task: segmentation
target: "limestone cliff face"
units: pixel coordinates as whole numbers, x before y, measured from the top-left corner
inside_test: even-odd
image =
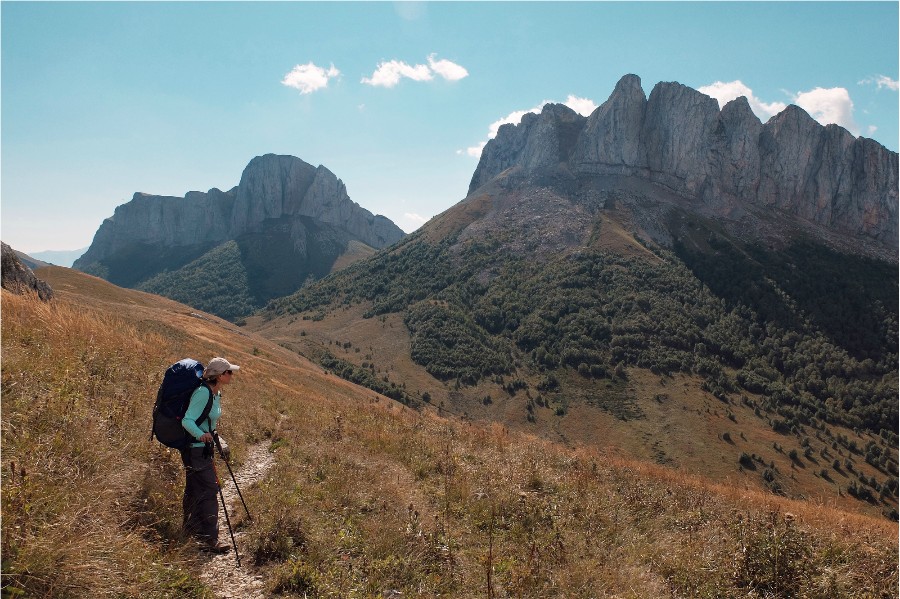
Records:
[[[470,191],[493,179],[496,175],[513,166],[519,166],[529,171],[551,169],[563,162],[567,161],[586,119],[566,106],[547,104],[540,115],[526,113],[518,126],[508,124],[500,127],[497,138],[503,141],[491,140],[484,149],[480,162],[473,176]]]
[[[641,133],[646,111],[646,98],[638,77],[634,75],[626,75],[618,83],[610,99],[597,109],[587,120],[583,134],[579,137],[576,152],[577,159],[576,168],[583,172],[591,172],[594,168],[617,174],[634,174],[647,169],[647,158],[645,149],[641,142]]]
[[[292,156],[265,155],[253,159],[243,172],[231,215],[230,229],[232,237],[248,232],[256,232],[266,220],[288,217],[306,216],[341,229],[370,246],[379,249],[399,240],[404,234],[394,223],[385,217],[374,215],[351,200],[342,181],[324,166],[314,167]]]
[[[194,246],[213,243],[227,239],[230,231],[230,214],[236,191],[223,192],[217,189],[210,189],[207,193],[190,192],[183,198],[135,193],[131,201],[116,208],[113,216],[105,220],[95,234],[94,240],[85,254],[75,262],[75,268],[105,259],[127,246],[138,244],[167,247]]]
[[[534,174],[562,162],[576,178],[600,175],[624,175],[650,181],[682,196],[727,211],[750,205],[771,207],[842,234],[860,235],[897,248],[898,156],[872,140],[854,137],[836,124],[823,127],[798,106],[790,106],[763,125],[752,112],[746,98],[738,98],[720,109],[716,100],[678,83],[658,82],[647,99],[636,75],[627,75],[619,81],[609,99],[584,120],[561,106],[546,106],[540,115],[526,115],[521,124],[501,127],[496,138],[487,143],[469,189],[470,193],[513,166]]]
[[[245,169],[238,186],[226,192],[215,189],[205,192],[190,192],[183,198],[136,193],[130,202],[117,207],[113,216],[105,220],[97,232],[90,248],[74,265],[77,269],[111,260],[135,247],[165,248],[169,253],[181,247],[207,248],[248,233],[260,233],[276,221],[308,217],[345,233],[348,238],[356,239],[378,250],[397,241],[405,234],[393,222],[382,216],[375,216],[350,200],[343,183],[325,167],[314,167],[295,157],[270,154],[254,158]],[[305,244],[305,225],[299,219],[295,224],[295,244]]]

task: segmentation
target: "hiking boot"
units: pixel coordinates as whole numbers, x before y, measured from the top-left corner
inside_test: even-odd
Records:
[[[204,543],[201,543],[200,550],[206,552],[218,554],[226,554],[231,550],[231,546],[223,543],[213,542],[208,542]]]

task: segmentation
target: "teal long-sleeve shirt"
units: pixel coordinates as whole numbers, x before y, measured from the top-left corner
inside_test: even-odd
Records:
[[[205,433],[215,431],[217,421],[221,415],[221,392],[214,394],[211,409],[209,413],[209,417],[198,423],[196,421],[201,415],[209,398],[210,391],[205,386],[201,386],[192,394],[188,408],[182,421],[182,426],[193,438],[198,440]],[[204,444],[198,441],[190,445],[193,447],[202,447]]]

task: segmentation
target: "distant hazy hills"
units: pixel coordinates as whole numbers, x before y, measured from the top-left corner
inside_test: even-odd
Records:
[[[878,472],[879,505],[896,507],[896,454],[846,448],[846,430],[859,429],[896,442],[898,381],[897,154],[835,127],[822,127],[794,106],[762,125],[740,99],[719,110],[714,100],[677,83],[660,83],[646,100],[635,76],[626,76],[608,100],[586,119],[558,104],[501,129],[482,154],[468,197],[392,248],[268,306],[264,319],[250,326],[318,359],[327,367],[357,382],[403,382],[396,396],[412,404],[427,403],[471,417],[498,421],[568,441],[623,445],[632,452],[668,464],[714,471],[725,478],[752,470],[757,483],[780,493],[805,495],[811,488],[837,490],[829,469],[848,451],[866,458]],[[757,457],[773,463],[784,447],[813,457],[802,478],[788,460],[781,471],[754,467]],[[734,438],[739,431],[748,464],[740,466]],[[820,440],[825,454],[807,453],[811,436]]]
[[[85,247],[75,250],[50,251],[32,252],[29,256],[34,259],[49,264],[66,267],[71,267],[75,261],[79,258],[89,249]]]
[[[397,241],[405,235],[390,219],[372,214],[349,199],[344,184],[324,166],[316,168],[293,156],[267,155],[255,158],[245,168],[238,186],[228,191],[190,192],[182,199],[137,193],[131,201],[117,208],[114,215],[103,222],[88,250],[73,266],[122,286],[139,288],[175,299],[227,318],[241,317],[264,305],[268,300],[294,292],[305,283],[325,276],[335,267],[367,254],[360,247],[379,249]]]

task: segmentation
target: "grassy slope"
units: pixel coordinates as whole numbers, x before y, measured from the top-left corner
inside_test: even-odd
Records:
[[[178,457],[147,441],[147,427],[157,380],[164,367],[180,357],[223,355],[242,366],[241,375],[226,392],[222,427],[240,462],[249,444],[270,439],[276,449],[276,468],[259,487],[243,490],[256,520],[235,523],[248,529],[245,561],[268,580],[271,590],[299,596],[374,597],[395,589],[409,596],[499,597],[832,596],[886,597],[897,596],[896,524],[816,504],[792,501],[732,485],[721,485],[648,463],[627,460],[601,449],[573,450],[495,425],[486,426],[415,412],[321,372],[294,353],[213,317],[198,318],[190,308],[151,295],[124,290],[69,270],[53,268],[40,271],[59,296],[50,306],[3,292],[3,585],[24,589],[26,596],[207,597],[195,575],[201,564],[177,539],[182,474]]]
[[[853,461],[856,472],[882,479],[885,475],[845,448],[832,449],[830,440],[809,430],[808,439],[813,453],[808,459],[799,438],[774,432],[768,420],[772,415],[756,416],[753,408],[736,401],[727,405],[701,389],[702,377],[677,374],[672,377],[657,376],[640,369],[629,369],[629,382],[611,394],[604,379],[591,386],[576,376],[563,388],[588,388],[583,396],[569,396],[564,414],[556,414],[556,405],[535,408],[535,422],[527,421],[526,398],[534,395],[540,377],[528,380],[531,391],[511,395],[498,384],[486,379],[475,386],[456,388],[452,381],[443,384],[411,360],[407,335],[401,314],[364,319],[365,305],[339,309],[319,321],[297,319],[263,324],[252,318],[250,326],[259,326],[260,333],[309,356],[322,347],[348,362],[374,364],[376,375],[401,384],[412,397],[431,396],[427,410],[468,417],[485,424],[496,421],[518,431],[575,446],[586,445],[624,456],[656,462],[689,473],[698,473],[713,481],[764,491],[768,488],[762,474],[774,463],[777,482],[788,495],[876,516],[896,504],[871,503],[852,498],[846,491],[848,484],[859,477],[843,468],[836,472],[831,465],[835,458]],[[602,397],[623,398],[641,416],[629,417],[613,406],[612,411],[602,409]],[[846,436],[861,448],[876,436],[833,425],[832,434]],[[742,453],[759,456],[766,464],[757,462],[755,469],[743,468],[738,461]],[[788,457],[792,449],[801,456],[797,461]],[[821,469],[829,470],[829,479],[821,478]],[[492,398],[488,405],[483,402],[485,396]],[[820,454],[825,448],[828,459]]]
[[[403,384],[412,398],[430,397],[432,407],[485,422],[499,421],[514,429],[574,445],[584,444],[655,462],[722,482],[762,490],[777,485],[787,494],[873,515],[890,514],[898,505],[891,493],[876,501],[859,500],[846,492],[851,484],[859,484],[860,475],[883,482],[887,475],[866,462],[861,452],[852,453],[811,426],[799,434],[781,434],[774,431],[771,423],[781,417],[773,411],[756,411],[740,400],[742,395],[761,405],[765,399],[743,389],[732,393],[727,404],[703,389],[704,377],[679,373],[672,376],[653,375],[646,369],[628,368],[628,382],[590,381],[573,374],[563,383],[564,394],[544,394],[549,406],[534,405],[541,376],[520,368],[513,377],[525,379],[530,389],[511,395],[489,376],[474,385],[455,386],[453,381],[440,382],[411,359],[410,337],[402,312],[363,318],[373,307],[364,302],[350,306],[343,304],[313,315],[301,313],[268,320],[257,316],[249,319],[247,327],[311,357],[323,348],[339,358],[359,365],[372,364],[376,375]],[[599,231],[589,241],[595,247],[628,258],[656,264],[661,260],[628,233],[635,226],[626,210],[611,209],[600,215]],[[467,225],[489,210],[488,196],[454,206],[423,231],[426,236],[447,235]],[[870,441],[885,447],[886,441],[869,432],[829,424],[830,435],[845,437],[861,449]],[[756,458],[751,467],[744,467],[738,462],[743,453]],[[534,407],[532,423],[525,408],[530,401]],[[616,406],[623,403],[633,407],[626,413]],[[799,459],[790,458],[791,450],[799,454]],[[850,459],[853,471],[842,464]],[[836,459],[842,467],[832,468]]]

